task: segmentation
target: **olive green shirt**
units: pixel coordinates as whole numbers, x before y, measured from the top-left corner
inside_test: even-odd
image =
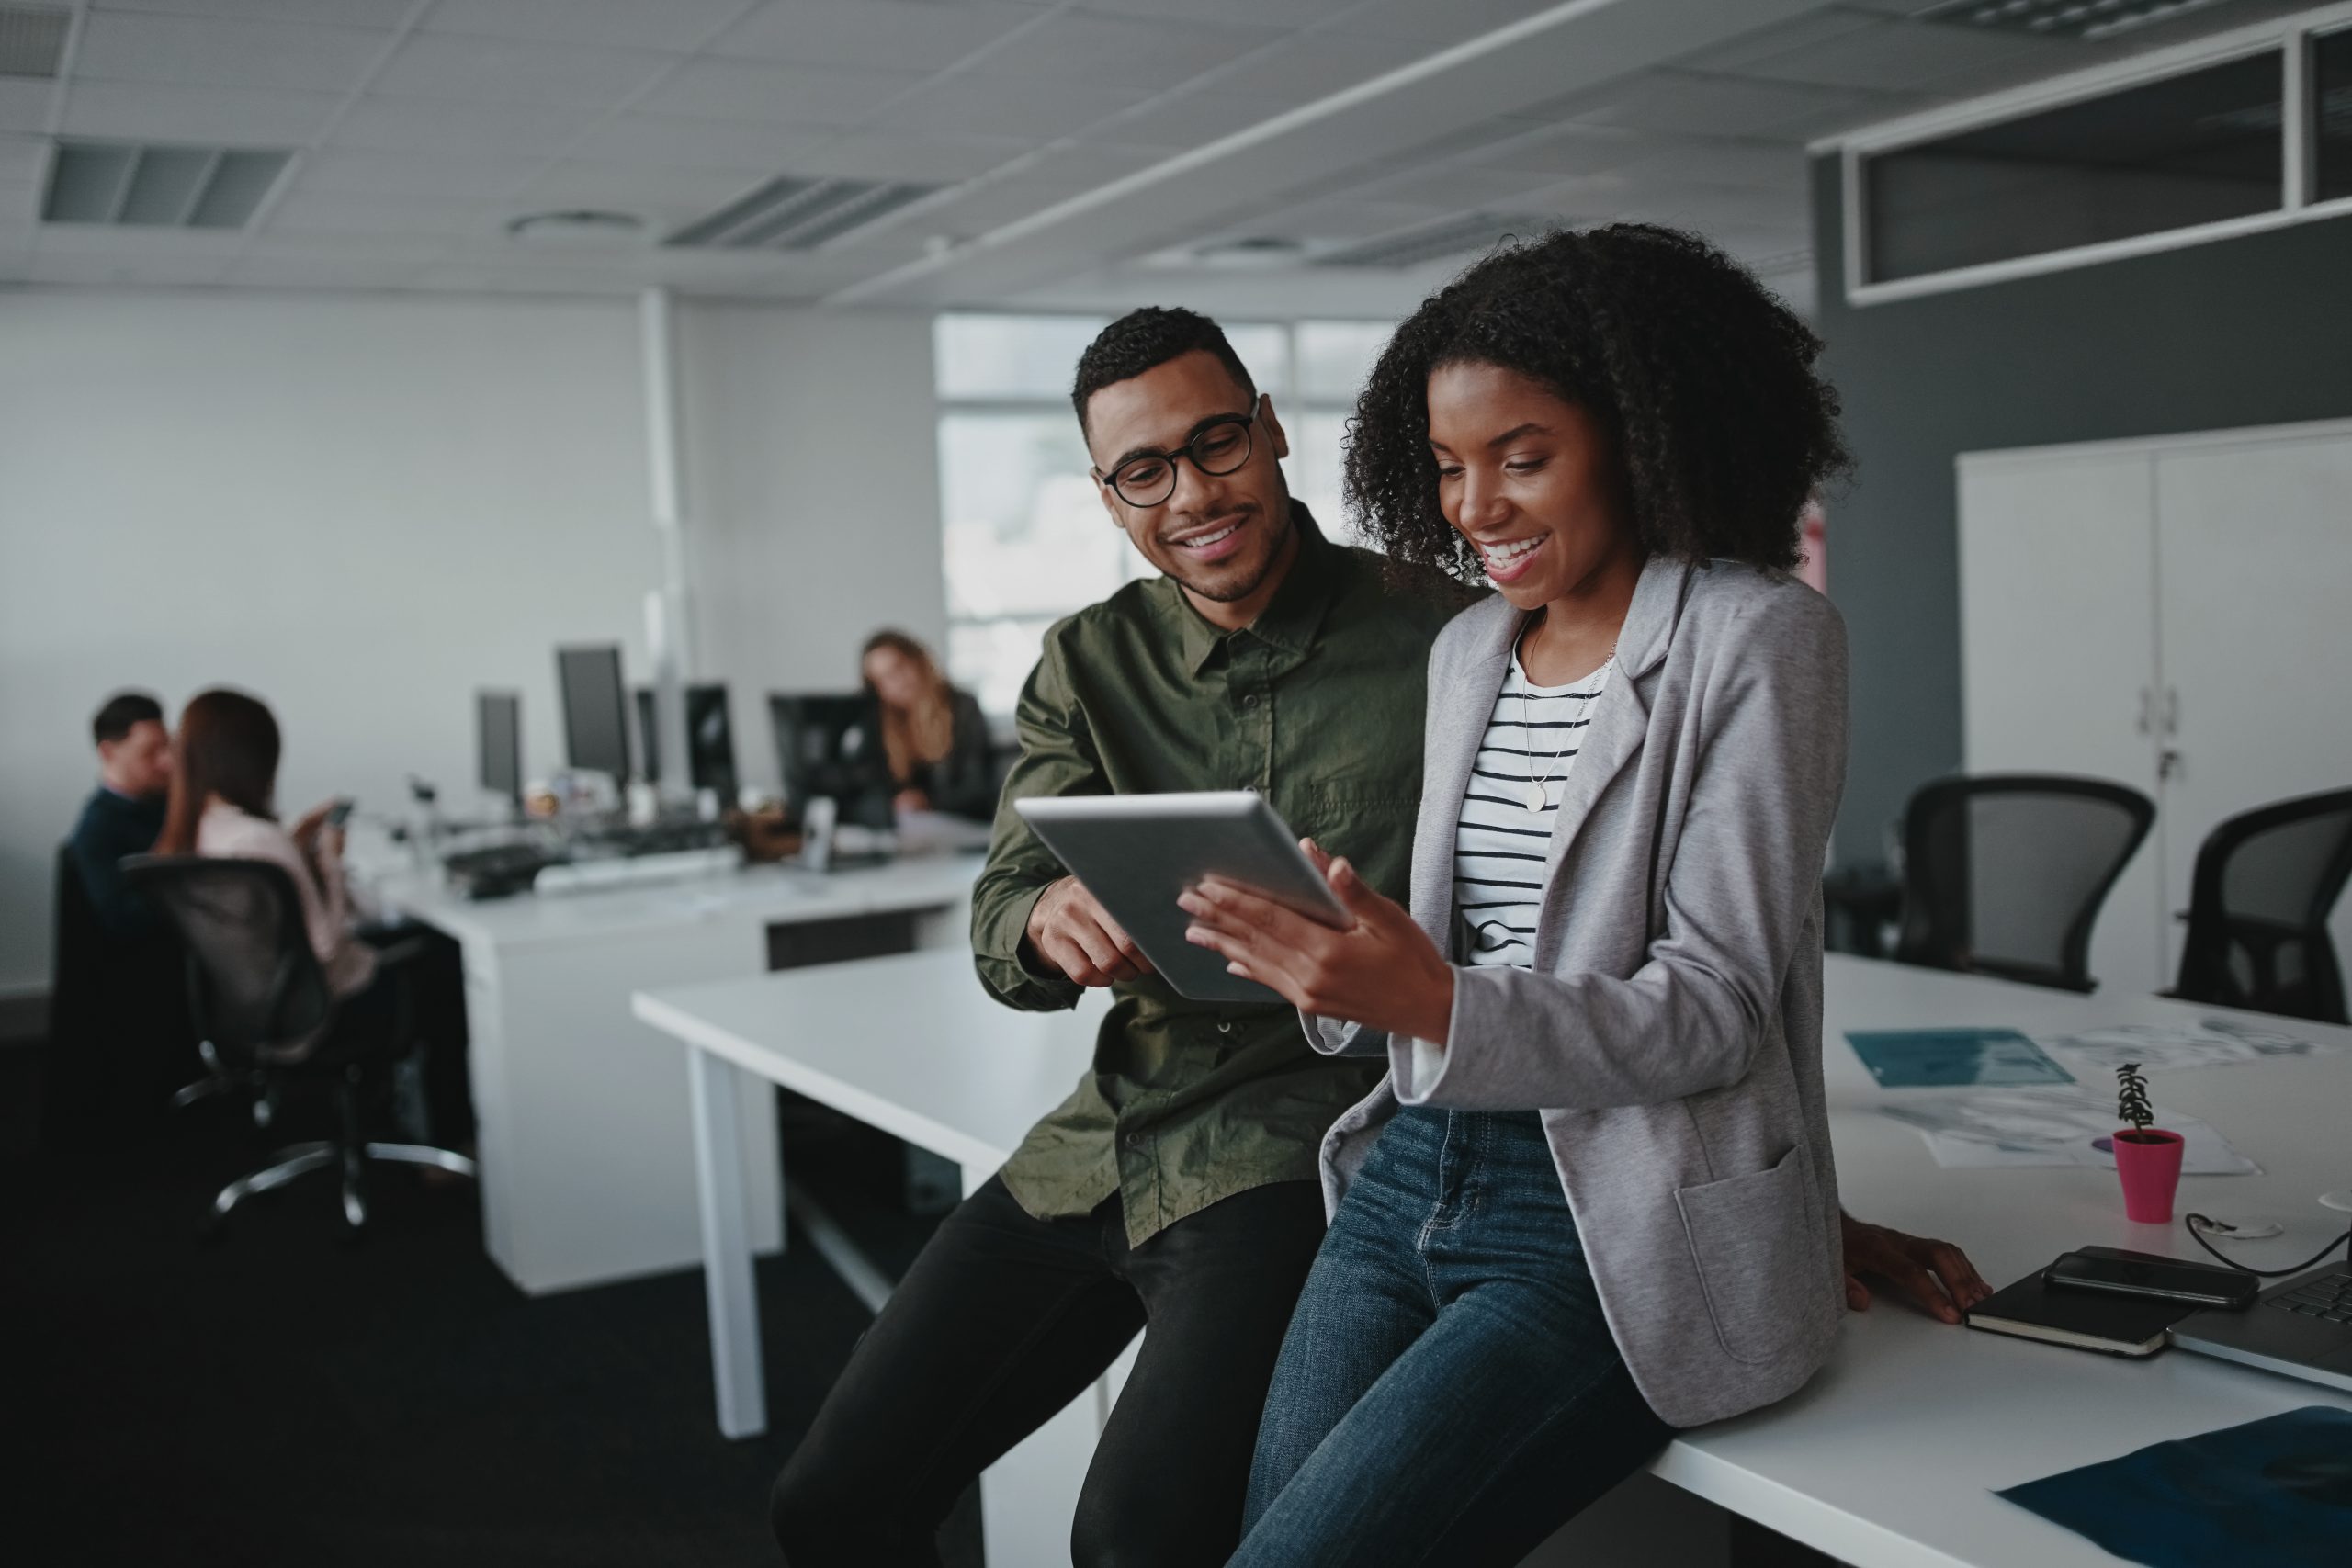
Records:
[[[1053,626],[1016,709],[1021,752],[999,804],[988,863],[975,887],[973,942],[979,978],[995,997],[1012,1007],[1044,1011],[1074,1006],[1080,987],[1039,967],[1023,945],[1032,906],[1065,870],[1011,807],[1021,796],[1242,789],[1260,791],[1292,828],[1351,860],[1372,887],[1403,900],[1420,785],[1427,654],[1437,631],[1464,602],[1460,590],[1435,575],[1410,588],[1393,584],[1381,556],[1324,541],[1305,506],[1293,502],[1300,548],[1276,596],[1252,626],[1227,633],[1200,616],[1170,578],[1137,581]],[[1118,1194],[1131,1246],[1220,1200],[1272,1182],[1315,1179],[1320,1140],[1330,1123],[1376,1083],[1385,1061],[1325,1057],[1310,1049],[1294,1010],[1283,1005],[1186,1000],[1154,974],[1114,987],[1116,999],[1097,1037],[1092,1073],[1030,1133],[1001,1174],[1022,1208],[1037,1218],[1080,1216]]]

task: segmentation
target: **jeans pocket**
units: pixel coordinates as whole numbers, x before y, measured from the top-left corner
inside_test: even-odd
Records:
[[[1799,1144],[1768,1169],[1677,1190],[1676,1199],[1711,1315],[1724,1350],[1736,1360],[1751,1364],[1768,1362],[1782,1351],[1816,1313],[1822,1280],[1822,1239],[1815,1224],[1808,1154]]]

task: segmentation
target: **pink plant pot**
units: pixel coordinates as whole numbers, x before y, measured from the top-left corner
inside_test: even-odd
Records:
[[[2158,1129],[2118,1131],[2112,1141],[2118,1173],[2123,1189],[2127,1216],[2133,1223],[2167,1224],[2172,1220],[2174,1201],[2182,1162],[2184,1145],[2180,1134]]]

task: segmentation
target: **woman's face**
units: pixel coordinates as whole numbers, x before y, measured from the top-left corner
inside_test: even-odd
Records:
[[[1431,372],[1427,385],[1428,434],[1437,467],[1440,507],[1446,520],[1476,549],[1489,579],[1510,603],[1524,611],[1564,598],[1639,547],[1620,500],[1613,453],[1593,415],[1530,377],[1489,363],[1447,364]]]
[[[865,678],[887,706],[900,709],[911,709],[923,694],[922,674],[916,663],[898,649],[885,646],[876,648],[865,656],[863,666]]]

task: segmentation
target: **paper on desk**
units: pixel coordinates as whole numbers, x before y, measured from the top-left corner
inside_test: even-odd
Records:
[[[2149,1073],[2205,1067],[2287,1056],[2301,1056],[2334,1053],[2337,1046],[2262,1026],[2223,1018],[2210,1018],[2194,1026],[2130,1024],[2041,1038],[2039,1042],[2084,1077],[2109,1076],[2122,1064],[2134,1063]]]
[[[1891,1098],[1880,1107],[1884,1114],[1919,1129],[1939,1166],[1950,1168],[2028,1167],[2114,1168],[2109,1141],[2118,1125],[2112,1097],[2064,1089],[2005,1089]],[[2259,1168],[2199,1118],[2158,1108],[2155,1124],[2184,1137],[2182,1174],[2259,1174]]]

